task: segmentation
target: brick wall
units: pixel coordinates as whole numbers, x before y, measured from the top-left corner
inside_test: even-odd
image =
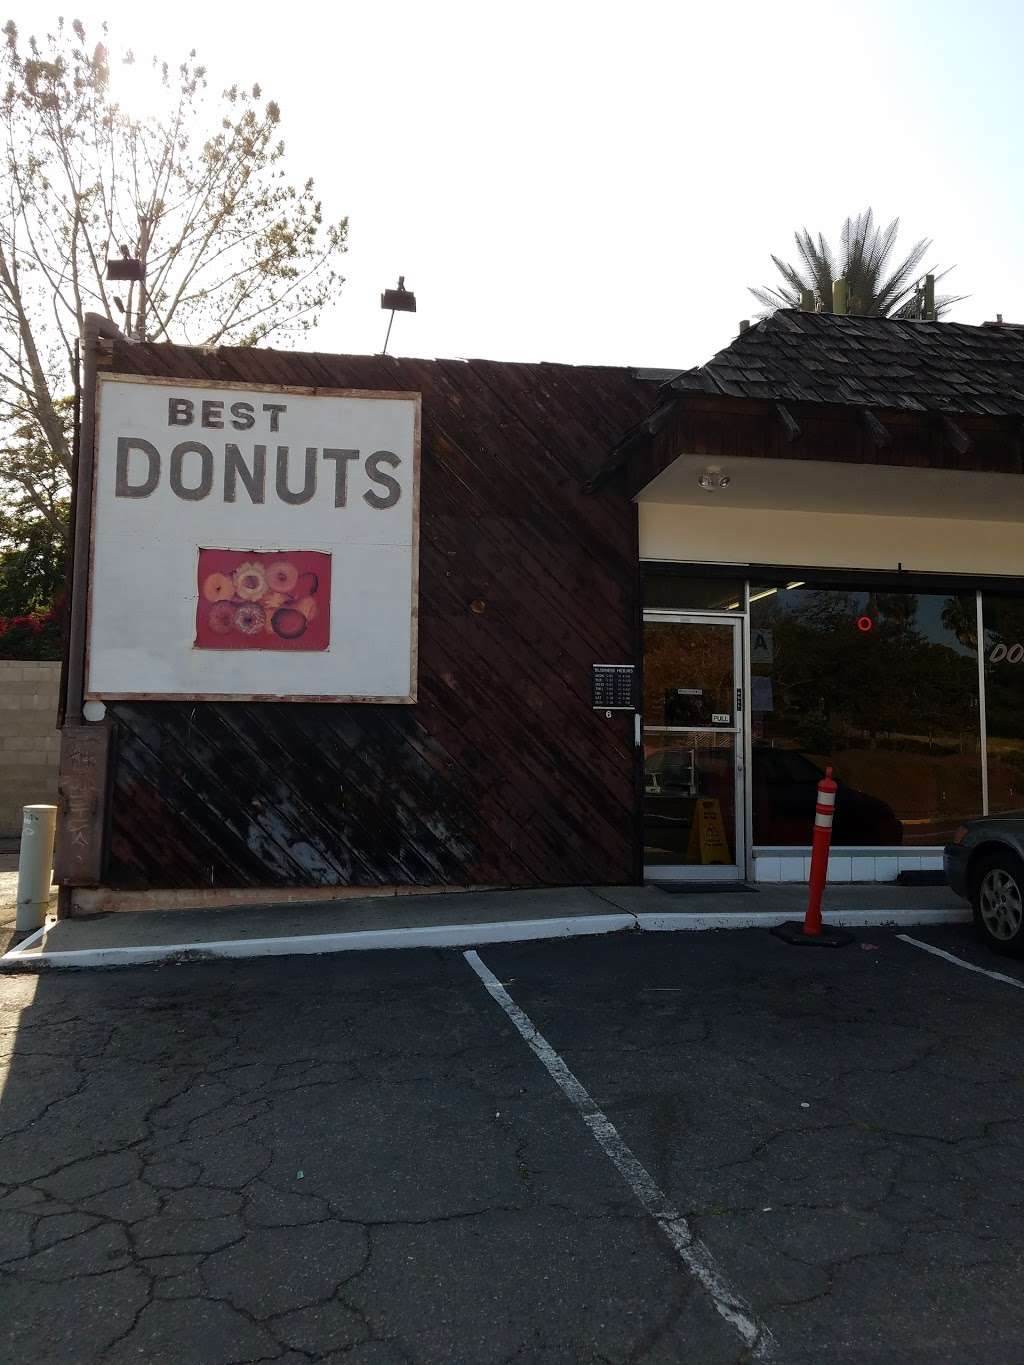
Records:
[[[23,662],[0,660],[0,839],[20,835],[22,824],[22,807],[27,804],[56,803],[59,740],[56,724],[60,671],[59,662]]]

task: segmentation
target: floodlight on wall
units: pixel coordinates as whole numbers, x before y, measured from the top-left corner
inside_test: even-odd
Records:
[[[146,287],[146,269],[144,253],[135,257],[127,245],[121,244],[119,257],[108,258],[106,262],[105,277],[108,282],[127,282],[131,288],[138,283],[138,300],[136,308],[136,340],[145,341],[147,311],[149,304]],[[129,293],[129,308],[115,295],[114,302],[124,319],[125,335],[132,336],[130,304],[132,299]],[[148,235],[144,230],[143,235],[144,244],[148,242]]]
[[[145,272],[141,261],[130,256],[119,258],[111,258],[107,260],[105,276],[108,281],[143,281],[145,277]]]
[[[723,474],[719,466],[708,466],[698,474],[698,483],[701,488],[707,491],[724,489],[729,486],[731,479],[729,475]]]
[[[405,289],[404,276],[399,276],[397,288],[383,291],[380,297],[380,307],[386,311],[390,310],[390,317],[382,355],[386,354],[394,317],[396,311],[417,312],[415,294],[411,291]]]

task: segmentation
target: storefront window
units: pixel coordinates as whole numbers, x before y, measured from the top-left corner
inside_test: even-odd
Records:
[[[754,843],[762,845],[807,845],[811,838],[816,785],[826,765],[832,764],[840,787],[832,842],[838,846],[941,845],[962,820],[982,810],[975,595],[878,592],[802,584],[793,588],[751,584],[751,700],[753,755],[752,794]],[[1024,763],[1024,729],[1018,728],[1020,757]]]
[[[1024,597],[998,596],[986,593],[982,595],[985,638],[986,710],[990,814],[1024,810]]]
[[[643,604],[646,608],[709,612],[742,611],[744,607],[745,581],[740,579],[699,578],[665,573],[645,572],[643,579]]]

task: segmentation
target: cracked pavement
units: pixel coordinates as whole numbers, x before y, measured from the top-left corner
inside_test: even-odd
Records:
[[[5,1084],[0,1103],[0,1260],[3,1358],[31,1362],[211,1365],[261,1361],[499,1365],[503,1362],[742,1362],[748,1355],[458,952],[419,951],[0,978]],[[946,964],[880,931],[861,931],[853,948],[808,953],[756,931],[632,936],[481,948],[480,955],[574,1072],[776,1338],[775,1360],[797,1365],[967,1362],[1012,1365],[1024,1358],[1024,1177],[1020,1164],[1024,1059],[1018,991]],[[918,934],[985,966],[1024,975],[956,928]]]

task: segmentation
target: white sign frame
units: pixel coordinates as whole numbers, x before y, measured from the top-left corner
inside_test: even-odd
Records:
[[[417,702],[421,443],[422,408],[421,393],[413,391],[320,387],[191,378],[103,372],[98,373],[93,401],[95,439],[90,520],[84,700],[91,701],[201,701],[351,703],[409,705]],[[228,394],[243,392],[271,395],[407,402],[413,404],[412,473],[407,489],[412,502],[410,555],[411,581],[409,632],[409,687],[403,695],[376,695],[349,693],[293,692],[120,691],[93,687],[92,661],[98,489],[103,472],[100,457],[103,442],[101,393],[105,385],[130,384],[181,390],[218,390]],[[183,435],[203,434],[194,430],[183,429]]]

